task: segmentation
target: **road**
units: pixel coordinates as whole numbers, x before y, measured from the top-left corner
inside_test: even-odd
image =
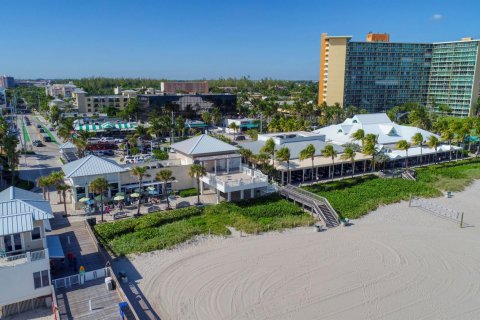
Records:
[[[39,140],[42,141],[42,135],[37,128],[37,124],[40,124],[48,128],[48,124],[41,116],[32,114],[28,116],[31,122],[31,126],[25,126],[25,130],[22,129],[22,123],[24,120],[24,115],[19,115],[17,119],[17,124],[19,129],[21,144],[26,143],[27,147],[27,150],[32,150],[36,153],[33,155],[21,155],[18,169],[21,179],[35,181],[38,177],[47,175],[54,171],[58,171],[62,164],[60,160],[59,145],[53,142],[41,142],[45,145],[42,147],[33,147],[31,143],[35,140]],[[54,132],[51,133],[57,141],[61,141],[56,136]],[[25,136],[24,130],[27,133]]]

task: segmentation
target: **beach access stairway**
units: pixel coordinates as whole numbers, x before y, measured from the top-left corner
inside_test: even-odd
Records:
[[[279,187],[278,191],[281,196],[299,203],[305,208],[306,207],[310,209],[310,211],[323,221],[328,228],[332,228],[338,226],[340,222],[339,216],[330,204],[327,199],[318,195],[292,185],[285,185],[287,186]]]
[[[406,170],[403,172],[402,173],[402,177],[403,179],[416,181],[416,179],[412,174],[410,171]]]

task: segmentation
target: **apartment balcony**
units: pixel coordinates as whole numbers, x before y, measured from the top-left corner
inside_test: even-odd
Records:
[[[41,249],[43,250],[34,251],[18,254],[2,257],[0,259],[0,269],[7,267],[13,267],[24,264],[38,261],[46,259],[48,260],[49,256],[48,253],[48,249]]]
[[[235,171],[231,171],[227,173],[219,173],[217,170],[217,174],[213,173],[207,173],[207,175],[201,178],[201,181],[218,190],[225,193],[243,190],[253,189],[267,187],[269,184],[267,176],[260,172],[260,171],[245,167],[243,167],[240,169]]]

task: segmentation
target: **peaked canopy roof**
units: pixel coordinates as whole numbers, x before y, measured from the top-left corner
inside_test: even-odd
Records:
[[[62,166],[62,169],[65,174],[65,178],[79,177],[97,175],[107,174],[127,171],[127,169],[119,165],[115,162],[111,160],[98,157],[94,155],[90,155],[80,159],[66,164]]]
[[[68,141],[67,142],[59,146],[61,147],[58,148],[63,149],[76,149],[76,147],[72,142]]]
[[[25,190],[14,187],[11,187],[0,192],[0,236],[29,231],[33,230],[33,221],[40,220],[47,220],[54,217],[50,203],[43,199],[41,195]]]
[[[171,147],[177,151],[186,155],[199,155],[210,154],[229,153],[236,152],[239,150],[237,148],[229,144],[205,134],[204,134],[173,144]]]
[[[326,137],[326,141],[330,141],[337,144],[343,144],[353,142],[361,144],[360,140],[355,142],[351,135],[360,129],[364,130],[365,135],[370,134],[375,134],[378,138],[378,144],[395,144],[401,140],[406,140],[410,142],[413,136],[417,133],[421,133],[424,139],[427,140],[432,135],[436,136],[435,134],[422,129],[410,126],[402,125],[397,124],[391,121],[385,113],[378,113],[376,114],[364,114],[356,115],[351,118],[346,119],[343,123],[329,126],[315,130],[314,133],[324,134]]]

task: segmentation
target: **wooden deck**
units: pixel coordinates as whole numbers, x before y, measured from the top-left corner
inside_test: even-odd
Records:
[[[88,281],[82,285],[74,286],[70,288],[61,288],[56,290],[56,295],[61,319],[93,319],[114,319],[116,320],[120,318],[120,313],[118,304],[122,301],[115,290],[108,290],[104,282],[105,277],[97,280]],[[92,310],[90,311],[89,301],[91,300],[92,306]]]

